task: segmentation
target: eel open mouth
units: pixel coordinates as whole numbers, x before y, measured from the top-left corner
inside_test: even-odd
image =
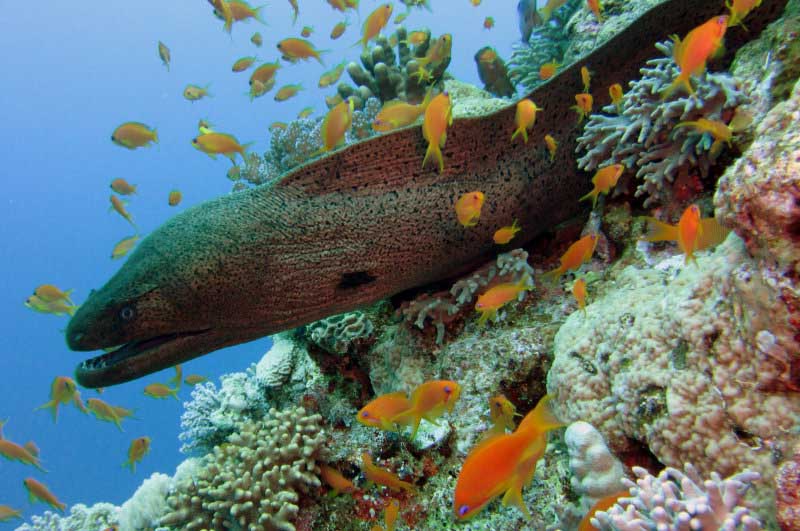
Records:
[[[212,329],[206,328],[201,330],[167,334],[126,343],[110,351],[84,361],[77,366],[75,374],[79,385],[90,388],[103,387],[126,382],[171,366],[204,353],[193,349],[193,344],[200,343],[196,340],[210,333]]]

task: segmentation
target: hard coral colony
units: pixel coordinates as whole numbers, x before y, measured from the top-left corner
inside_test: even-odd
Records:
[[[781,25],[800,27],[800,1],[768,0],[750,3],[670,0],[626,14],[617,2],[519,1],[522,39],[561,39],[517,54],[539,59],[526,65],[512,61],[511,79],[534,90],[516,102],[501,100],[448,78],[453,35],[389,28],[396,5],[383,3],[363,18],[359,62],[343,63],[323,75],[328,87],[346,70],[357,87],[340,82],[323,119],[305,111],[291,124],[273,124],[270,149],[263,157],[203,120],[191,144],[212,157],[223,153],[234,164],[227,177],[248,190],[189,210],[140,241],[118,274],[77,308],[66,290],[40,285],[25,304],[38,312],[74,315],[65,332],[70,348],[111,351],[78,366],[78,385],[103,388],[175,366],[175,378],[140,386],[150,398],[178,398],[184,382],[192,389],[182,419],[184,451],[192,454],[171,477],[154,473],[122,507],[74,505],[69,516],[47,513],[18,529],[300,530],[657,529],[798,529],[797,456],[800,445],[800,247],[797,236],[800,217],[800,81],[781,99],[771,97],[773,85],[799,54]],[[202,354],[271,334],[272,347],[256,365],[222,377],[219,387],[196,374],[183,379],[182,363]],[[59,405],[70,405],[118,427],[135,412],[93,397],[84,402],[71,377],[55,378],[47,408],[56,421]],[[129,121],[116,129],[111,140],[130,151],[159,141],[155,129]],[[276,45],[285,62],[322,61],[326,52],[305,39],[286,37]],[[226,32],[261,13],[243,1],[210,1]],[[44,473],[35,443],[20,445],[0,436],[0,455]],[[264,63],[251,76],[249,96],[257,99],[273,87],[279,63]],[[32,497],[64,513],[65,506],[42,482],[30,477],[24,482]],[[129,438],[127,467],[147,459],[150,437]],[[435,2],[404,0],[407,17],[445,9]],[[506,71],[491,47],[475,55],[485,83],[487,63]],[[193,286],[192,301],[207,300],[202,328],[183,287]],[[357,0],[327,0],[335,11],[359,10]],[[129,286],[141,277],[153,285],[145,294],[131,296]],[[0,504],[0,521],[20,517],[19,511]],[[123,202],[114,194],[111,205],[133,225]],[[113,306],[122,323],[110,327],[104,317]],[[126,196],[137,192],[126,181],[111,190]],[[159,56],[169,70],[171,52],[159,41]],[[201,249],[191,247],[197,226],[204,230]],[[249,69],[255,57],[236,62],[234,73]],[[304,6],[290,0],[294,23]],[[762,68],[769,70],[756,80],[742,78]],[[167,241],[172,255],[155,258]],[[497,245],[520,246],[497,255]]]

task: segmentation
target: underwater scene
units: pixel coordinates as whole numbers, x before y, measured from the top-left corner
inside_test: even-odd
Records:
[[[5,167],[0,250],[4,359],[0,434],[0,531],[711,531],[800,530],[800,0],[271,0],[266,5],[242,0],[92,1],[82,2],[14,2],[4,6],[2,102]]]

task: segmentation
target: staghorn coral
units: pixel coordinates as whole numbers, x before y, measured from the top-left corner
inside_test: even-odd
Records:
[[[679,72],[672,58],[672,43],[658,43],[657,48],[666,56],[648,61],[646,66],[640,70],[642,77],[630,83],[630,88],[623,96],[622,111],[619,115],[613,105],[607,105],[602,109],[606,114],[595,113],[591,115],[579,140],[577,150],[586,152],[578,161],[579,168],[589,171],[615,163],[622,163],[629,169],[636,169],[636,176],[643,181],[636,190],[636,197],[646,195],[645,206],[668,202],[671,196],[670,185],[680,176],[686,177],[696,173],[705,179],[716,159],[709,154],[713,140],[710,135],[697,133],[690,127],[674,128],[680,122],[694,120],[703,117],[714,120],[722,120],[725,113],[746,102],[746,96],[737,88],[737,82],[728,74],[707,72],[692,79],[697,88],[695,96],[677,95],[666,101],[661,100],[661,92],[668,87]]]
[[[355,311],[329,317],[306,326],[306,335],[309,341],[332,354],[346,354],[354,341],[372,336],[374,326],[364,312]]]
[[[30,524],[26,523],[16,528],[16,531],[102,531],[119,522],[119,508],[109,503],[98,503],[89,507],[80,503],[71,506],[69,515],[63,516],[46,510],[42,516],[32,516]]]
[[[636,482],[623,478],[624,485],[629,488],[630,497],[622,499],[607,511],[600,511],[592,518],[592,522],[600,531],[644,531],[655,529],[663,531],[718,530],[735,531],[754,531],[762,529],[761,523],[751,515],[743,500],[752,482],[759,480],[759,474],[751,471],[743,471],[725,479],[713,471],[710,475],[711,479],[704,481],[692,465],[687,463],[683,472],[673,468],[666,468],[657,476],[652,476],[642,467],[633,467],[633,471],[638,478]]]
[[[194,475],[177,481],[166,501],[172,510],[161,519],[160,525],[188,531],[204,529],[247,529],[251,531],[295,531],[295,526],[291,523],[298,515],[300,494],[320,485],[316,461],[322,457],[326,435],[321,426],[322,416],[308,415],[302,407],[280,411],[271,408],[267,419],[260,424],[244,423],[239,425],[237,431],[229,436],[226,443],[216,447],[199,461]]]
[[[569,425],[566,430],[564,436],[569,453],[570,467],[573,473],[572,486],[576,491],[589,498],[588,504],[593,505],[598,499],[620,491],[620,480],[624,477],[622,465],[618,459],[609,451],[602,436],[591,424],[581,421],[577,421]]]

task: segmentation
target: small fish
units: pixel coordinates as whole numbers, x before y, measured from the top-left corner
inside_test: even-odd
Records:
[[[292,24],[294,25],[296,22],[299,14],[299,10],[298,1],[296,0],[288,0],[291,7],[293,11],[293,20]]]
[[[307,118],[313,114],[314,110],[313,106],[309,106],[304,108],[298,113],[297,118],[299,119],[303,119]]]
[[[271,131],[281,130],[285,130],[288,126],[288,124],[284,122],[272,122],[274,123],[270,124],[269,129]]]
[[[483,25],[484,29],[491,29],[495,26],[495,21],[493,17],[489,16],[488,16],[483,20]]]
[[[586,312],[585,308],[586,304],[587,289],[586,282],[584,278],[579,278],[574,281],[571,289],[572,293],[578,304],[579,309],[583,311],[585,316]]]
[[[248,56],[238,59],[232,66],[232,71],[237,73],[245,71],[249,69],[254,63],[258,59],[254,56]]]
[[[609,94],[612,102],[616,107],[618,115],[622,113],[622,109],[623,91],[622,86],[618,83],[613,83],[609,88]]]
[[[42,466],[40,460],[27,449],[7,439],[0,439],[0,456],[10,461],[14,461],[33,466],[44,472],[48,472]]]
[[[107,403],[102,400],[95,398],[91,398],[87,400],[87,406],[90,412],[99,420],[114,423],[120,431],[123,431],[121,425],[121,420],[125,417],[129,416],[133,413],[122,408],[118,408]]]
[[[232,135],[221,133],[210,133],[203,135],[199,135],[192,140],[192,145],[197,149],[209,155],[210,157],[215,158],[217,154],[222,154],[230,158],[235,166],[235,154],[237,153],[241,155],[243,159],[247,158],[245,149],[248,145],[240,145],[236,138]]]
[[[209,0],[214,8],[214,14],[224,20],[224,31],[230,34],[232,29],[232,25],[234,20],[232,10],[229,2],[225,0]]]
[[[208,91],[208,84],[206,87],[202,87],[195,85],[190,84],[185,87],[183,93],[183,97],[189,101],[193,102],[201,99],[205,97],[210,97],[211,95]]]
[[[555,61],[551,61],[542,65],[539,70],[539,76],[541,80],[546,80],[552,78],[555,74],[557,70],[561,65]]]
[[[494,233],[493,238],[494,243],[500,245],[504,245],[509,243],[522,228],[518,225],[516,218],[511,225],[503,227],[499,229]]]
[[[410,11],[405,11],[407,12],[402,12],[397,15],[396,16],[393,22],[395,25],[399,25],[403,23],[406,19],[410,13]]]
[[[494,425],[489,431],[490,434],[504,434],[506,430],[513,431],[515,427],[514,417],[517,415],[515,407],[504,395],[500,394],[489,399],[490,411],[490,419]]]
[[[163,64],[169,72],[170,66],[171,56],[169,48],[162,42],[158,40],[158,54]]]
[[[299,91],[303,90],[303,86],[300,84],[289,84],[283,86],[279,88],[274,97],[274,100],[279,102],[281,101],[285,101],[293,97],[299,93]]]
[[[198,130],[201,134],[205,134],[213,132],[212,125],[208,120],[204,119],[200,119],[198,123]]]
[[[591,113],[593,104],[593,98],[591,94],[585,93],[575,94],[576,105],[571,107],[579,114],[578,123],[581,123],[583,119]]]
[[[591,233],[581,238],[569,246],[567,250],[560,258],[560,266],[544,275],[545,278],[554,280],[560,278],[560,276],[569,271],[579,268],[584,262],[588,262],[591,258],[594,252],[598,239],[597,234]]]
[[[175,372],[174,376],[168,380],[167,384],[172,385],[177,388],[180,388],[183,378],[183,374],[182,365],[179,363],[175,365],[174,364],[173,368]]]
[[[25,306],[40,313],[49,313],[57,316],[64,315],[72,316],[79,306],[67,303],[66,301],[60,300],[49,302],[43,300],[36,295],[32,295],[25,300]]]
[[[158,144],[158,138],[157,131],[141,123],[135,122],[126,122],[115,129],[111,136],[111,141],[118,145],[132,150],[140,147],[147,146],[152,142]]]
[[[479,191],[475,191],[462,194],[457,201],[455,205],[455,209],[458,221],[463,227],[471,227],[477,225],[481,212],[482,207],[485,201],[485,194]]]
[[[7,522],[14,518],[23,519],[21,510],[16,510],[6,505],[0,505],[0,522]]]
[[[261,47],[263,43],[263,39],[261,34],[259,33],[261,32],[256,32],[251,36],[250,40],[255,46],[260,47]]]
[[[411,407],[411,403],[405,393],[401,392],[395,392],[378,396],[362,408],[356,415],[356,420],[363,425],[380,429],[387,431],[397,431],[397,426],[390,420],[400,413],[406,411]]]
[[[348,9],[358,10],[359,0],[326,0],[334,9],[339,11],[344,12]]]
[[[275,79],[273,78],[267,82],[263,83],[257,80],[252,81],[250,85],[250,89],[247,94],[249,95],[251,102],[255,98],[261,97],[268,92],[273,88],[275,83]]]
[[[385,510],[384,517],[385,531],[394,531],[396,527],[396,522],[399,514],[400,504],[397,499],[392,499],[387,505]]]
[[[121,240],[116,244],[112,250],[111,259],[119,259],[127,255],[130,251],[136,244],[139,238],[138,234],[128,237]]]
[[[537,0],[520,0],[517,6],[517,10],[519,22],[519,27],[522,42],[528,43],[534,28],[543,24],[542,18],[537,9]]]
[[[534,126],[537,112],[544,110],[537,106],[534,102],[529,99],[523,99],[518,102],[516,108],[515,123],[517,127],[511,137],[511,142],[513,142],[516,136],[521,134],[525,144],[528,140],[528,131]]]
[[[129,467],[134,474],[135,472],[135,467],[137,462],[141,462],[143,458],[150,450],[150,445],[151,441],[150,437],[144,436],[134,439],[130,444],[128,452],[128,460],[123,463],[122,467]]]
[[[547,23],[552,17],[552,13],[565,4],[568,0],[548,0],[545,6],[540,10],[540,14],[542,18],[542,23]]]
[[[43,483],[41,483],[30,477],[23,480],[24,486],[28,490],[30,502],[41,501],[64,514],[66,505],[58,500]]]
[[[691,75],[700,75],[705,71],[707,60],[722,49],[723,40],[728,24],[728,16],[723,15],[714,17],[692,30],[681,40],[676,36],[671,37],[674,41],[673,54],[673,60],[680,70],[679,74],[670,86],[662,92],[661,99],[667,99],[677,88],[684,88],[690,95],[695,93],[690,81]]]
[[[315,154],[315,155],[330,151],[343,144],[345,139],[345,134],[351,128],[354,109],[354,103],[352,99],[348,98],[329,110],[322,124],[320,132],[322,142],[322,146]]]
[[[481,4],[481,0],[470,0],[471,4],[476,7],[480,5]]]
[[[514,283],[508,282],[499,284],[494,286],[479,296],[475,305],[475,309],[480,315],[478,322],[478,326],[484,326],[489,319],[496,322],[498,310],[518,297],[522,293],[532,289],[532,280],[525,274],[518,282]]]
[[[328,71],[323,73],[320,78],[318,85],[320,88],[324,88],[334,84],[339,80],[341,76],[344,71],[346,64],[345,60]]]
[[[38,458],[40,454],[40,450],[34,441],[28,441],[22,446],[32,455]]]
[[[313,27],[309,26],[304,26],[301,31],[301,35],[303,38],[307,38],[311,36],[313,33]]]
[[[601,498],[590,508],[579,524],[577,531],[596,531],[597,528],[591,523],[591,519],[595,516],[597,512],[605,511],[615,505],[620,498],[631,496],[628,491],[620,491]]]
[[[417,76],[419,81],[431,79],[433,70],[438,66],[444,64],[444,62],[450,60],[452,47],[452,34],[446,33],[430,43],[428,50],[424,57],[416,59],[418,66],[418,70],[412,74]]]
[[[599,169],[592,178],[592,182],[594,186],[593,190],[580,198],[579,201],[592,199],[594,208],[600,194],[608,194],[610,190],[616,185],[620,177],[625,170],[624,164],[613,164]]]
[[[583,87],[584,93],[588,93],[590,85],[591,77],[591,73],[585,65],[581,67],[580,71]]]
[[[347,21],[340,21],[333,27],[330,34],[330,38],[334,41],[343,35],[348,26]]]
[[[676,241],[685,256],[685,263],[695,261],[694,252],[716,246],[726,238],[730,230],[721,226],[716,218],[701,218],[698,205],[691,204],[683,213],[677,225],[671,225],[650,217],[645,218],[648,223],[648,233],[644,239],[651,242],[662,241]]]
[[[545,143],[547,147],[550,157],[551,162],[554,160],[558,146],[558,142],[550,134],[546,134],[544,138]]]
[[[428,38],[428,32],[424,31],[411,31],[407,36],[406,43],[411,45],[418,46],[425,42]]]
[[[174,189],[169,192],[168,197],[168,205],[173,207],[179,205],[182,200],[182,194],[178,189]]]
[[[389,471],[383,469],[374,464],[370,455],[366,453],[362,453],[362,470],[367,480],[377,484],[385,486],[393,490],[403,490],[412,494],[417,493],[417,488],[411,483],[400,480],[396,475]]]
[[[152,398],[161,399],[172,397],[176,400],[180,401],[177,394],[178,392],[178,388],[171,388],[164,384],[158,383],[154,383],[147,385],[144,389],[144,394]]]
[[[461,391],[461,387],[458,383],[448,380],[434,380],[424,382],[414,389],[410,398],[411,406],[405,411],[399,413],[390,419],[392,423],[411,426],[412,430],[410,438],[414,440],[422,418],[433,424],[446,411],[452,413]]]
[[[287,38],[278,42],[277,47],[282,54],[284,60],[294,63],[300,60],[307,60],[314,57],[320,64],[324,65],[320,55],[325,51],[316,50],[310,42],[303,39],[295,38]]]
[[[208,381],[208,379],[201,375],[193,374],[187,376],[184,380],[185,385],[194,386],[204,382]]]
[[[334,494],[337,494],[341,492],[348,493],[355,492],[356,488],[352,481],[346,478],[336,469],[324,464],[320,464],[320,476],[327,485],[332,489]]]
[[[330,109],[341,103],[344,100],[341,95],[337,93],[330,96],[325,96],[325,101],[326,105]]]
[[[46,302],[51,302],[64,301],[70,304],[74,304],[70,296],[74,290],[70,289],[65,291],[52,284],[45,284],[37,286],[32,293],[43,301]]]
[[[429,158],[438,162],[439,172],[443,171],[444,163],[441,151],[445,144],[447,127],[452,124],[452,106],[448,91],[444,91],[432,99],[425,111],[424,120],[422,129],[424,138],[428,141],[428,147],[422,163],[423,170]]]
[[[695,121],[687,121],[678,123],[672,130],[683,127],[691,127],[697,132],[703,134],[708,133],[715,139],[711,147],[709,153],[713,158],[719,154],[724,142],[730,146],[733,133],[732,129],[724,123],[718,120],[711,120],[704,118],[700,118]]]
[[[385,3],[373,10],[362,25],[362,38],[354,46],[361,44],[365,53],[369,43],[379,35],[390,19],[393,11],[393,7],[390,3]]]
[[[252,73],[249,80],[250,85],[257,81],[265,85],[274,80],[275,75],[281,64],[277,61],[273,63],[265,63],[256,68]]]
[[[728,23],[728,27],[733,27],[741,24],[746,30],[746,28],[742,22],[747,15],[755,8],[760,6],[762,0],[726,0],[725,5],[730,10],[730,14]]]
[[[386,132],[412,124],[423,115],[432,99],[432,92],[430,89],[426,94],[425,99],[420,104],[416,105],[400,100],[395,100],[385,103],[375,118],[372,123],[372,127],[375,131]]]
[[[252,7],[244,1],[240,0],[228,0],[227,3],[230,9],[232,18],[234,22],[246,21],[250,19],[253,19],[263,24],[267,24],[261,17],[261,10],[266,6],[260,6],[256,8]],[[224,14],[215,10],[215,15],[224,20]]]
[[[110,184],[110,188],[115,192],[121,195],[129,195],[136,194],[137,186],[129,184],[125,179],[121,178],[117,178],[112,180]]]
[[[587,5],[589,9],[594,15],[598,22],[603,22],[602,11],[603,9],[601,3],[600,5],[600,0],[587,0]]]
[[[137,227],[134,222],[131,214],[125,208],[127,203],[123,201],[117,196],[111,194],[110,198],[111,208],[115,211],[126,220],[135,228]]]

